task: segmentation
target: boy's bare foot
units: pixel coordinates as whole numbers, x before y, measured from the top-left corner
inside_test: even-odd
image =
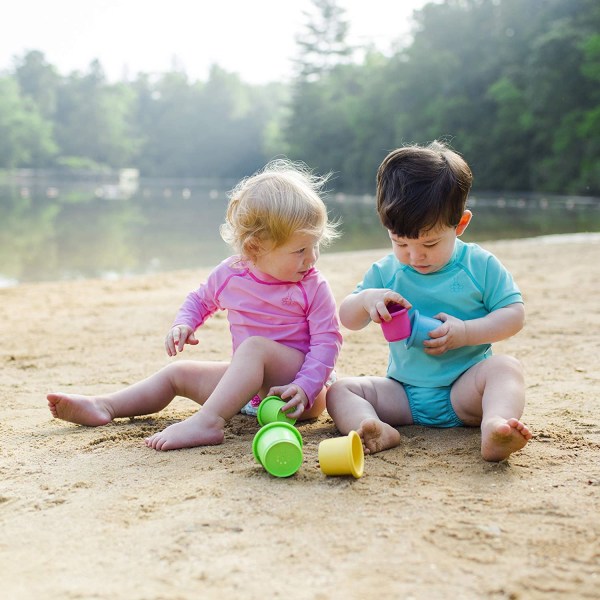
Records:
[[[525,446],[532,437],[532,434],[528,427],[517,419],[513,418],[507,420],[500,417],[496,417],[488,420],[481,426],[482,433],[481,448],[482,457],[488,461],[500,461],[505,459],[514,452],[519,450]]]
[[[362,421],[357,431],[362,440],[365,454],[372,454],[398,446],[401,441],[400,433],[392,426],[377,419],[373,418],[369,418]]]
[[[225,422],[222,418],[209,415],[202,415],[202,408],[199,412],[181,422],[169,426],[164,430],[153,435],[145,440],[146,446],[162,451],[201,446],[208,445],[217,445],[222,443],[224,438],[224,431],[223,429]]]
[[[104,400],[101,398],[70,394],[56,393],[47,394],[48,406],[54,418],[62,419],[70,422],[88,426],[98,426],[105,425],[111,422],[113,418]]]

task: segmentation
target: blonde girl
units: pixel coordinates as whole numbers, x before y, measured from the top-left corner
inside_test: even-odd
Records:
[[[329,285],[316,268],[320,247],[337,236],[335,225],[329,222],[326,208],[319,194],[326,179],[314,177],[304,166],[280,160],[270,163],[260,172],[240,182],[232,192],[221,235],[237,251],[213,270],[205,281],[185,299],[165,340],[167,354],[174,357],[188,345],[199,344],[194,332],[216,311],[226,310],[232,337],[233,354],[230,363],[188,360],[173,362],[148,378],[112,394],[97,396],[51,393],[46,397],[53,417],[88,426],[102,426],[117,418],[153,414],[165,408],[176,395],[190,398],[202,406],[194,415],[145,439],[146,445],[159,451],[223,443],[225,424],[255,396],[278,395],[287,402],[284,408],[290,416],[302,419],[316,418],[325,408],[325,385],[332,371],[342,343],[334,300]]]

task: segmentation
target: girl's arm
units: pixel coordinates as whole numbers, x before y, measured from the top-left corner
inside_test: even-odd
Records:
[[[335,300],[329,286],[325,281],[321,280],[309,302],[308,311],[306,317],[309,329],[310,341],[303,365],[292,383],[303,391],[307,398],[306,408],[312,407],[314,400],[323,387],[334,367],[342,344],[342,338],[339,328],[339,322],[337,317]]]
[[[197,345],[198,341],[193,333],[213,314],[220,308],[216,302],[217,291],[222,283],[223,277],[227,275],[222,263],[209,274],[206,282],[202,283],[199,288],[189,293],[178,311],[171,328],[165,339],[165,347],[168,355],[173,356],[182,351],[185,344]]]

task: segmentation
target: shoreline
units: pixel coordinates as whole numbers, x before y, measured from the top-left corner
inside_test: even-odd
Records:
[[[174,269],[163,271],[156,271],[143,273],[117,274],[111,271],[104,277],[77,277],[70,279],[53,279],[49,280],[20,282],[11,278],[5,278],[0,273],[0,290],[38,284],[65,283],[79,281],[92,281],[96,280],[109,282],[127,280],[138,277],[148,277],[177,272],[202,271],[212,268],[213,265],[195,268]],[[485,247],[491,244],[530,243],[554,244],[567,243],[600,243],[600,232],[580,232],[576,233],[554,234],[523,238],[511,238],[496,240],[489,240],[473,242]],[[390,250],[384,247],[377,249],[343,250],[322,253],[321,257],[332,256],[344,256],[349,254],[366,255],[373,253],[381,252],[382,256]]]

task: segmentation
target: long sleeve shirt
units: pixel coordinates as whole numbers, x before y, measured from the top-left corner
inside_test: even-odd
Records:
[[[320,273],[313,267],[300,282],[282,282],[249,266],[235,256],[225,260],[217,266],[199,288],[189,293],[175,318],[174,325],[186,325],[195,330],[210,316],[220,310],[226,310],[231,332],[234,353],[241,343],[250,336],[262,336],[301,351],[305,356],[305,360],[293,383],[301,388],[307,396],[310,407],[332,371],[341,347],[342,338],[336,313],[336,305],[329,285]]]

